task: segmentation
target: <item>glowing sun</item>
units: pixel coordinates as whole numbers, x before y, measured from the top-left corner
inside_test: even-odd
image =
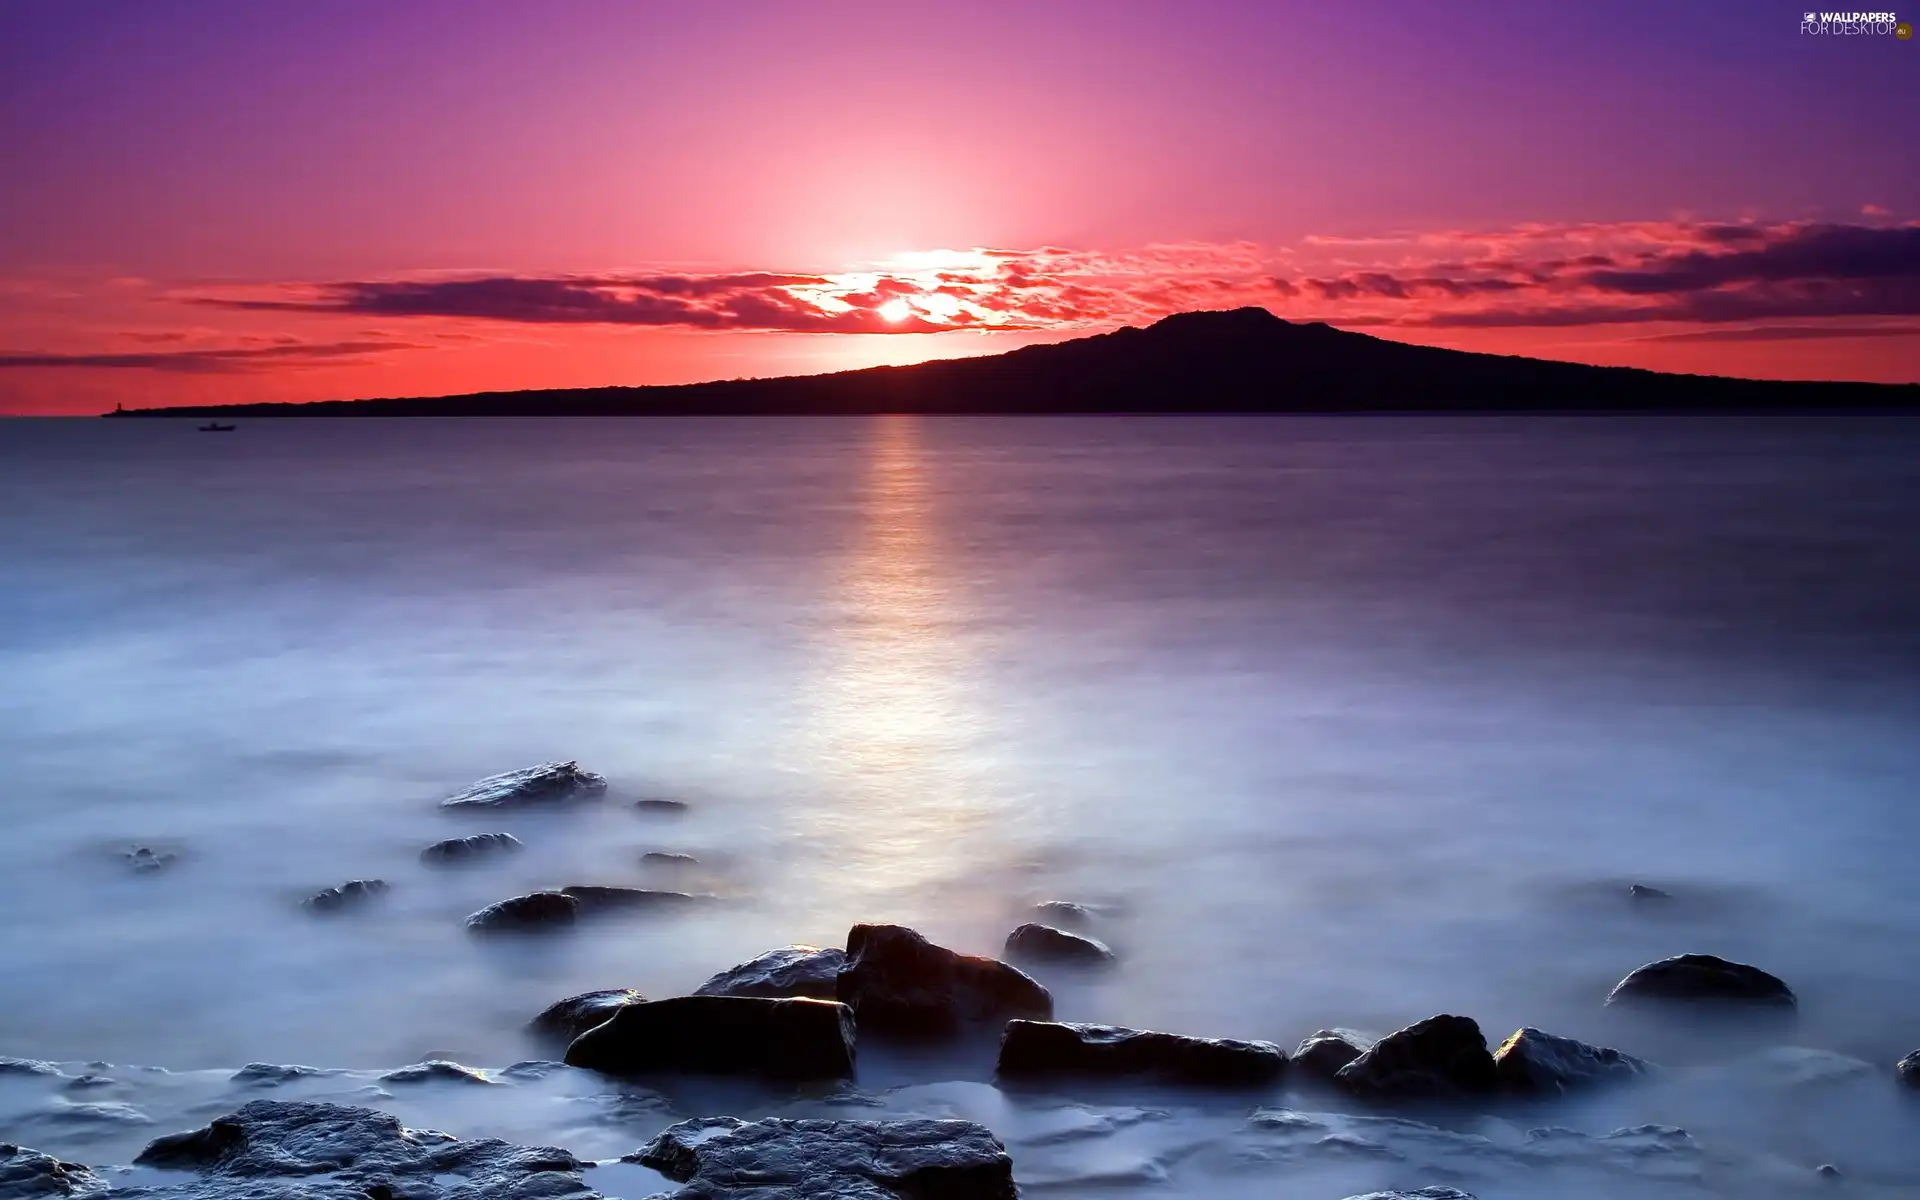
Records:
[[[882,319],[890,323],[897,323],[906,319],[911,313],[910,305],[903,299],[897,298],[885,303],[878,307],[877,312]]]

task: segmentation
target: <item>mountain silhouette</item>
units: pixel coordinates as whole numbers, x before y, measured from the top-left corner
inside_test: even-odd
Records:
[[[1790,408],[1903,408],[1920,406],[1920,385],[1761,381],[1604,367],[1409,345],[1316,323],[1293,323],[1252,307],[1172,315],[1153,324],[990,356],[817,375],[660,386],[525,390],[435,397],[133,409],[106,414],[113,417],[528,416],[869,414],[891,412],[1006,414],[1680,410],[1731,411]]]

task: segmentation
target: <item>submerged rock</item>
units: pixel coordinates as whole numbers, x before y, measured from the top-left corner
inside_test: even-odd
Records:
[[[941,1035],[959,1032],[969,1026],[1018,1018],[1051,1020],[1053,999],[1047,989],[1013,966],[993,959],[962,955],[932,943],[915,931],[900,925],[854,925],[847,940],[847,965],[837,978],[837,998],[850,1006],[861,1028],[910,1035]]]
[[[1347,1200],[1476,1200],[1472,1194],[1447,1186],[1429,1186],[1413,1191],[1403,1191],[1399,1190],[1368,1193],[1360,1196],[1351,1197]]]
[[[686,867],[698,865],[699,861],[693,854],[654,851],[642,854],[640,860],[643,865],[670,867]]]
[[[327,1070],[301,1065],[283,1065],[263,1063],[249,1063],[229,1077],[230,1082],[246,1086],[271,1087],[303,1079],[330,1076],[344,1073],[338,1070]]]
[[[169,851],[157,851],[147,846],[138,846],[123,854],[123,859],[132,870],[139,873],[147,873],[159,871],[177,862],[179,857],[176,853]]]
[[[1037,903],[1030,912],[1038,923],[1058,929],[1080,932],[1086,932],[1097,924],[1097,914],[1091,907],[1075,902],[1054,900]]]
[[[634,810],[642,814],[668,816],[681,815],[689,811],[689,805],[682,801],[667,799],[640,799],[633,803]]]
[[[565,1063],[614,1075],[634,1075],[666,1072],[758,1075],[775,1078],[838,1078],[852,1075],[854,1059],[853,1015],[844,1004],[819,1000],[705,996],[688,996],[622,1006],[605,1022],[579,1035],[566,1050]]]
[[[0,1196],[10,1200],[33,1200],[40,1197],[71,1197],[84,1200],[104,1194],[111,1185],[87,1166],[63,1161],[46,1154],[11,1143],[0,1143]]]
[[[389,890],[389,886],[384,880],[376,879],[352,880],[340,885],[328,888],[303,901],[303,906],[315,912],[333,912],[359,906]]]
[[[840,949],[791,946],[769,950],[748,961],[716,974],[692,993],[698,996],[739,996],[773,998],[802,997],[829,1000],[837,999],[837,977],[848,961]]]
[[[686,1186],[672,1196],[687,1200],[750,1195],[758,1200],[889,1200],[1016,1200],[1011,1161],[1000,1141],[984,1126],[961,1120],[848,1121],[771,1119],[749,1122],[729,1117],[712,1117],[680,1122],[664,1131],[632,1159]]]
[[[1291,1056],[1291,1063],[1295,1069],[1323,1082],[1332,1082],[1339,1071],[1377,1043],[1378,1037],[1349,1029],[1337,1028],[1319,1030],[1302,1041]]]
[[[529,1029],[538,1035],[551,1039],[570,1042],[581,1034],[607,1020],[618,1010],[632,1004],[646,1003],[646,998],[634,989],[604,989],[572,996],[555,1002],[529,1021]]]
[[[571,926],[577,920],[580,904],[573,896],[553,891],[541,891],[518,896],[489,905],[468,917],[466,923],[468,929],[477,932],[526,932],[547,928]]]
[[[371,1109],[330,1104],[255,1100],[204,1127],[154,1140],[135,1161],[137,1165],[200,1172],[195,1186],[153,1192],[157,1196],[230,1198],[299,1197],[303,1200],[447,1200],[457,1197],[555,1197],[590,1194],[580,1174],[587,1165],[562,1148],[517,1146],[494,1139],[462,1140],[437,1131],[405,1129],[395,1117]]]
[[[1151,1076],[1168,1082],[1218,1086],[1259,1085],[1279,1078],[1288,1063],[1284,1050],[1270,1042],[1202,1038],[1104,1025],[1013,1020],[1007,1024],[996,1067],[1001,1076],[1012,1077],[1057,1074],[1084,1074],[1108,1076]]]
[[[1920,1088],[1920,1050],[1916,1050],[1903,1058],[1896,1064],[1896,1072],[1899,1079],[1909,1087]]]
[[[1498,1083],[1495,1066],[1479,1027],[1471,1018],[1441,1014],[1389,1034],[1337,1072],[1336,1083],[1359,1095],[1379,1099],[1434,1097],[1481,1094],[1494,1091]]]
[[[431,864],[458,864],[509,853],[516,853],[524,849],[524,844],[512,834],[503,832],[492,832],[445,839],[427,846],[419,853],[421,861]]]
[[[474,1085],[497,1086],[494,1081],[481,1072],[458,1063],[442,1059],[430,1059],[420,1063],[396,1069],[380,1076],[382,1083],[407,1084],[437,1081],[455,1082]]]
[[[582,915],[624,911],[677,909],[714,901],[715,897],[672,891],[608,885],[570,885],[560,889],[560,893],[575,900]]]
[[[606,777],[579,768],[577,761],[550,762],[485,778],[441,802],[442,808],[505,808],[525,805],[548,804],[599,797],[608,789]]]
[[[0,1056],[0,1076],[17,1075],[59,1075],[60,1071],[55,1065],[44,1061],[5,1056]]]
[[[1572,1088],[1635,1077],[1649,1069],[1644,1061],[1610,1048],[1597,1047],[1576,1040],[1548,1034],[1531,1027],[1524,1027],[1509,1037],[1494,1053],[1494,1062],[1501,1085],[1511,1091],[1556,1094]]]
[[[1623,978],[1608,995],[1606,1003],[1646,999],[1726,1002],[1772,1007],[1794,1007],[1797,1003],[1795,995],[1782,980],[1758,968],[1705,954],[1685,954],[1642,965]]]
[[[1114,954],[1106,945],[1094,939],[1037,923],[1028,923],[1017,928],[1007,939],[1004,952],[1009,959],[1021,959],[1038,962],[1052,962],[1091,966],[1107,965],[1114,961]]]
[[[1669,901],[1673,899],[1672,894],[1660,888],[1635,883],[1629,886],[1628,893],[1630,899],[1640,902],[1658,902]]]

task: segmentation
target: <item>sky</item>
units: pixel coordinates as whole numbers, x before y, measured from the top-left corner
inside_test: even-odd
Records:
[[[244,0],[0,0],[0,413],[59,415],[147,405],[368,397],[771,376],[1004,351],[1193,310],[1251,305],[1402,341],[1590,362],[1760,377],[1920,381],[1920,37],[1803,27],[1804,11],[1772,0],[1139,2],[665,4],[638,0]]]

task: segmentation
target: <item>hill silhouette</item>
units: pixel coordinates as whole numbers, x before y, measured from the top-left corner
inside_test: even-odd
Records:
[[[107,415],[124,417],[531,416],[872,414],[890,412],[1002,414],[1686,410],[1690,411],[1828,408],[1900,408],[1920,406],[1920,385],[1759,381],[1567,363],[1409,345],[1316,323],[1290,323],[1260,308],[1176,314],[1153,324],[990,356],[817,375],[660,386],[525,390],[434,397],[132,409]]]

